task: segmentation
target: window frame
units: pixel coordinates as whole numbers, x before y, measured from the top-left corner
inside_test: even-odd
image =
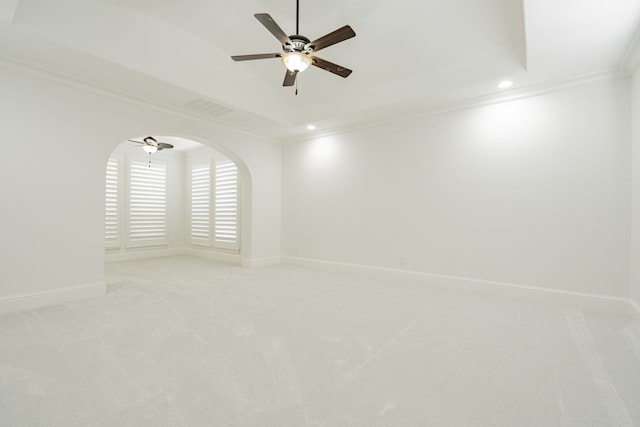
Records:
[[[149,159],[143,156],[129,155],[126,158],[126,185],[125,189],[126,199],[125,219],[126,237],[125,248],[139,248],[148,247],[167,246],[169,241],[168,236],[168,187],[167,178],[169,174],[169,166],[167,160],[156,158],[152,159],[151,166],[153,168],[158,166],[162,166],[164,170],[164,197],[163,234],[161,237],[140,239],[132,237],[135,228],[132,228],[132,208],[133,204],[132,195],[132,166],[134,163],[145,167],[149,166]]]
[[[212,170],[214,167],[214,162],[210,160],[205,161],[190,161],[188,167],[189,189],[189,234],[190,244],[193,246],[211,248],[213,245],[213,236],[214,224],[213,217],[214,207],[213,205],[215,198],[212,192],[214,186]],[[208,232],[206,237],[194,237],[194,193],[193,195],[194,188],[193,177],[194,169],[207,166],[208,189],[207,218]]]
[[[108,159],[105,174],[105,209],[104,232],[104,245],[107,250],[119,249],[121,244],[122,202],[122,178],[121,176],[122,160],[121,156],[112,156]],[[112,233],[108,233],[109,225],[109,217],[114,218],[115,222]],[[113,200],[113,205],[115,205],[115,209],[112,209],[113,214],[109,215],[109,199]],[[113,239],[108,238],[109,234],[115,235]],[[115,170],[114,174],[109,174],[109,170]],[[115,188],[115,191],[110,191],[110,188]],[[115,179],[110,179],[115,174]]]
[[[213,179],[214,183],[213,194],[214,201],[213,202],[214,207],[213,214],[213,232],[214,248],[221,249],[238,253],[240,249],[240,233],[241,211],[240,199],[241,191],[240,174],[236,163],[229,159],[219,159],[214,161],[214,168]],[[235,231],[235,239],[231,241],[219,239],[217,230],[220,219],[218,218],[219,206],[218,188],[219,182],[218,171],[220,164],[229,163],[234,166],[235,176],[235,216],[234,221]]]

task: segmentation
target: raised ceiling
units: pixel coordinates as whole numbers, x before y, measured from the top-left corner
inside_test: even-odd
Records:
[[[296,137],[310,121],[325,129],[394,117],[494,93],[498,82],[508,77],[520,88],[619,68],[635,38],[640,22],[640,0],[395,0],[300,0],[300,33],[314,39],[349,23],[358,36],[319,52],[318,56],[355,70],[346,80],[314,67],[299,76],[298,97],[291,88],[281,87],[285,68],[278,59],[243,62],[232,62],[230,55],[280,51],[278,41],[252,16],[256,13],[268,12],[289,35],[295,33],[295,0],[15,0],[5,0],[0,7],[0,55],[7,60],[42,69],[103,88],[276,139]]]

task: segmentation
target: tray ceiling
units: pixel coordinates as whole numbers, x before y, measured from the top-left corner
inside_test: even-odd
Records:
[[[299,75],[298,97],[292,88],[283,88],[284,67],[278,59],[243,62],[232,62],[230,55],[281,51],[278,41],[252,16],[256,13],[268,12],[289,35],[295,33],[295,0],[182,1],[166,0],[13,0],[0,7],[0,55],[7,59],[24,63],[123,94],[198,115],[211,120],[278,139],[294,137],[310,122],[335,127],[432,108],[445,103],[494,93],[499,80],[511,78],[518,88],[619,67],[635,36],[640,20],[640,1],[636,0],[437,0],[414,1],[350,0],[300,1],[300,33],[314,39],[349,23],[358,36],[319,52],[318,56],[355,70],[346,80],[314,67]],[[211,111],[194,111],[193,103],[204,103]]]

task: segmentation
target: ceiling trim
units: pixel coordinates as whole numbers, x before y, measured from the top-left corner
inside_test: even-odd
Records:
[[[564,90],[604,80],[628,79],[630,77],[624,69],[616,68],[581,75],[570,78],[550,81],[512,90],[507,93],[494,94],[470,98],[429,108],[417,113],[394,117],[384,120],[364,121],[356,124],[337,127],[310,135],[300,135],[283,139],[282,144],[302,142],[368,129],[384,126],[441,114],[490,105],[520,100]]]
[[[136,97],[101,86],[84,81],[50,70],[38,67],[0,55],[0,67],[6,68],[25,73],[101,95],[106,96],[140,106],[198,121],[224,129],[244,134],[263,141],[273,143],[281,143],[281,141],[246,129],[241,127],[222,123],[212,119],[199,115],[189,113],[171,106]]]
[[[585,74],[565,79],[549,81],[512,90],[508,92],[464,99],[456,102],[441,104],[416,113],[392,117],[380,120],[362,121],[348,125],[333,127],[321,132],[316,132],[312,135],[297,135],[279,139],[270,137],[236,126],[221,123],[201,115],[192,114],[176,108],[144,99],[132,96],[46,69],[37,67],[0,55],[0,67],[11,69],[119,100],[197,121],[250,136],[269,143],[286,144],[306,141],[363,130],[426,117],[488,105],[519,100],[567,89],[573,87],[587,84],[597,81],[611,79],[628,78],[630,74],[629,67],[604,70],[598,72]],[[634,39],[634,56],[638,54],[638,62],[640,66],[640,30]],[[625,62],[629,63],[630,59],[625,58]]]

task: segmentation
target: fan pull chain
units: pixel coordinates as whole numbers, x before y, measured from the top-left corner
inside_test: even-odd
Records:
[[[298,82],[296,78],[295,87],[295,94],[297,97],[298,93]]]
[[[151,153],[149,153],[149,156],[148,167],[151,168]]]

